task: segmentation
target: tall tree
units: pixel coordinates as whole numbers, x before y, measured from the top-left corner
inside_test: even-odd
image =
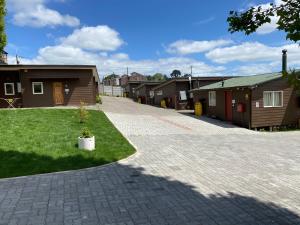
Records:
[[[300,0],[282,0],[277,5],[270,3],[269,7],[261,7],[263,6],[253,7],[249,8],[248,10],[243,12],[235,11],[231,11],[229,16],[227,20],[229,24],[229,30],[231,33],[238,32],[243,32],[247,35],[255,32],[258,28],[267,23],[271,23],[272,18],[275,16],[278,16],[277,29],[286,32],[286,39],[296,42],[300,40]]]
[[[169,75],[173,78],[181,77],[181,71],[179,70],[173,70],[173,72]]]
[[[0,51],[3,51],[6,45],[7,41],[7,39],[5,31],[5,23],[6,7],[6,1],[4,0],[0,0]]]
[[[152,76],[152,80],[157,81],[162,81],[166,80],[166,76],[161,73],[157,73]]]

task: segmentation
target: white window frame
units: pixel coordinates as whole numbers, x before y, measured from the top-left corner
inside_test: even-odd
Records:
[[[7,96],[11,96],[15,95],[15,90],[14,83],[4,83],[5,95]],[[13,93],[7,93],[7,90],[6,85],[12,85],[12,87]]]
[[[264,91],[263,94],[263,102],[264,108],[279,108],[283,107],[283,91]],[[265,93],[272,93],[272,106],[265,106],[265,104],[264,97]],[[275,101],[274,94],[277,93],[281,93],[281,105],[279,106],[275,106]]]
[[[32,82],[32,91],[33,95],[43,95],[44,93],[43,82]],[[41,93],[35,93],[34,88],[35,85],[41,85]]]
[[[208,96],[209,94],[209,107],[216,107],[216,91],[209,91]],[[212,98],[212,94],[214,94],[214,100],[212,100],[211,96]]]

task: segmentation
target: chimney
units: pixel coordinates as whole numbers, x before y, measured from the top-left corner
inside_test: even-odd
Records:
[[[285,49],[283,50],[282,51],[283,55],[282,56],[282,72],[287,72],[287,50]]]

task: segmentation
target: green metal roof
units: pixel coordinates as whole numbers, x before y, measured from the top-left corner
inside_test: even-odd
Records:
[[[263,74],[259,75],[247,76],[233,78],[219,82],[215,83],[195,89],[193,90],[201,90],[218,89],[222,89],[238,87],[251,87],[267,82],[277,79],[281,77],[282,77],[282,73],[270,73],[268,74]]]

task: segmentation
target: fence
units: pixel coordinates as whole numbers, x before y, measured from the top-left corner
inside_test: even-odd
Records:
[[[100,85],[100,89],[99,93],[102,94],[110,96],[115,96],[122,97],[124,93],[124,89],[122,87],[118,86],[108,86]]]

